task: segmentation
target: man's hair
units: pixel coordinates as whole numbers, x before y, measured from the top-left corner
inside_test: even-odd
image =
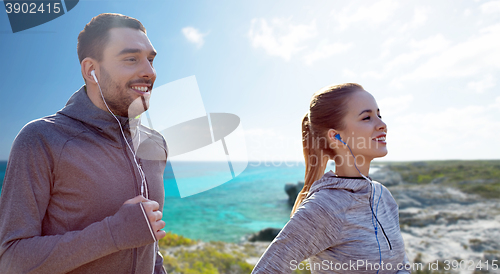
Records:
[[[103,50],[109,39],[109,30],[112,28],[130,28],[140,30],[146,34],[146,30],[139,20],[134,18],[120,14],[110,13],[103,13],[93,18],[84,28],[80,33],[78,37],[77,51],[80,63],[87,57],[91,57],[99,62],[103,59]]]

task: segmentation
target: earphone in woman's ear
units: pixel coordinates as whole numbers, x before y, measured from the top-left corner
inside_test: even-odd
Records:
[[[338,134],[337,133],[334,137],[345,145],[348,145],[340,138],[342,137]]]
[[[93,70],[92,69],[91,74],[96,82],[98,83],[98,82],[97,78],[95,74],[95,70]]]

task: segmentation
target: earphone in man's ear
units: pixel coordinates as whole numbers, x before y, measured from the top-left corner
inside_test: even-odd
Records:
[[[97,78],[95,74],[95,70],[93,70],[92,69],[91,74],[96,82],[98,83],[98,82]]]

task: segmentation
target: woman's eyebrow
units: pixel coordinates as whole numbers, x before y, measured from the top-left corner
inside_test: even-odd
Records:
[[[358,116],[359,116],[366,112],[370,113],[374,112],[370,109],[365,109],[367,110],[363,110]],[[378,112],[381,110],[377,109],[377,113]]]

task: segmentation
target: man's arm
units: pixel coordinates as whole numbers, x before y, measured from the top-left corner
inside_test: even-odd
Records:
[[[49,151],[45,147],[43,140],[28,134],[22,134],[23,130],[14,142],[8,164],[0,199],[0,268],[3,273],[65,273],[85,264],[120,250],[129,249],[144,246],[152,243],[156,240],[151,234],[149,224],[157,237],[162,237],[163,231],[159,231],[165,224],[158,220],[158,211],[155,207],[154,202],[137,199],[124,204],[115,214],[92,224],[79,231],[71,231],[55,235],[42,236],[42,222],[51,197],[51,185],[53,181],[54,159]]]

